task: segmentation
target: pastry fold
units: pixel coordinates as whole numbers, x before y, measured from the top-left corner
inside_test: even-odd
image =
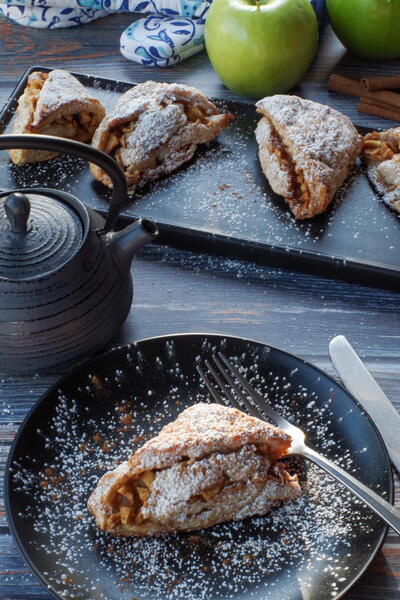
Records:
[[[90,142],[97,127],[105,115],[105,110],[100,101],[92,97],[86,88],[71,74],[62,70],[55,70],[48,73],[36,71],[29,75],[26,87],[19,100],[12,132],[20,134],[41,134],[52,135],[84,142]],[[38,150],[14,149],[8,152],[13,163],[19,165],[46,160],[55,157],[57,153]]]
[[[382,132],[377,131],[369,133],[363,138],[362,151],[364,158],[367,162],[369,178],[375,186],[383,201],[391,208],[400,214],[400,127],[396,127]]]
[[[337,190],[347,177],[360,150],[361,137],[348,118],[330,107],[289,95],[276,95],[260,100],[257,104],[257,111],[263,115],[256,128],[256,136],[259,146],[259,157],[262,169],[274,191],[284,197],[296,219],[310,218],[325,211]]]
[[[279,502],[298,497],[300,489],[296,476],[290,476],[282,464],[274,462],[286,454],[292,440],[286,433],[271,425],[234,409],[215,404],[199,403],[183,411],[176,420],[163,428],[158,436],[150,440],[114,470],[103,475],[88,501],[88,508],[95,518],[99,528],[117,535],[131,536],[155,535],[177,531],[202,529],[224,521],[241,519],[254,515],[263,515]]]
[[[198,90],[190,86],[173,83],[159,83],[148,81],[134,87],[122,95],[112,113],[106,116],[96,132],[93,141],[95,147],[113,156],[124,172],[131,192],[149,182],[170,173],[193,157],[198,144],[212,140],[232,121],[233,116],[229,114],[219,114],[217,107]],[[111,180],[97,165],[91,165],[91,171],[94,178],[111,188]]]

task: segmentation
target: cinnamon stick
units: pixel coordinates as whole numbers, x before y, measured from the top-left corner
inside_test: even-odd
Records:
[[[393,108],[394,107],[400,110],[400,94],[385,90],[377,91],[367,91],[361,83],[355,80],[336,74],[332,74],[329,79],[328,86],[330,90],[345,94],[371,99],[375,103],[385,105],[389,108]]]
[[[365,88],[366,90],[370,91],[379,90],[396,89],[400,89],[400,75],[393,76],[380,76],[368,78],[362,78],[361,83]]]
[[[344,94],[349,95],[360,97],[361,95],[365,94],[365,87],[358,81],[336,74],[332,74],[328,81],[328,86],[329,90]]]
[[[384,90],[380,91],[375,91],[371,92],[363,91],[365,92],[359,95],[363,98],[368,98],[374,102],[378,104],[383,104],[389,106],[387,107],[395,108],[400,110],[400,94]]]
[[[389,110],[397,110],[395,109],[394,109],[388,105],[374,100],[365,96],[361,96],[359,100],[361,104],[366,104],[375,106],[379,106],[384,109]]]
[[[377,106],[379,106],[387,110],[393,110],[397,112],[398,108],[388,104],[369,97],[367,96],[361,96],[359,100],[362,103]]]
[[[357,107],[358,112],[375,116],[395,121],[400,123],[400,111],[374,103],[369,104],[365,102],[361,101]]]

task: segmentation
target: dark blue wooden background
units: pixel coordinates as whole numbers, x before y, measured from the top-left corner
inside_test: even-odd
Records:
[[[250,337],[275,345],[304,357],[333,374],[333,370],[328,358],[328,341],[341,332],[349,338],[395,405],[400,409],[400,296],[396,293],[362,286],[236,261],[154,246],[140,252],[133,267],[136,288],[131,314],[115,343],[169,333],[190,331],[216,332]],[[0,19],[0,103],[4,103],[22,72],[33,64],[43,64],[125,80],[142,81],[149,79],[184,82],[197,86],[209,95],[234,98],[222,85],[210,68],[206,55],[202,53],[169,70],[149,70],[121,58],[118,48],[119,33],[133,17],[119,14],[79,28],[46,32],[20,27]],[[365,64],[349,56],[328,27],[322,38],[318,55],[310,72],[298,87],[298,93],[308,98],[329,104],[350,116],[356,124],[387,127],[394,124],[356,113],[356,99],[327,93],[327,77],[332,70],[351,76],[400,73],[400,61]],[[37,399],[62,373],[52,373],[46,376],[19,378],[0,376],[0,461],[3,469],[10,444],[21,421]],[[367,572],[346,596],[346,600],[398,600],[400,596],[400,537],[390,532],[382,551]],[[47,600],[49,596],[30,574],[10,537],[2,505],[0,505],[0,600]],[[399,485],[396,504],[400,506]]]

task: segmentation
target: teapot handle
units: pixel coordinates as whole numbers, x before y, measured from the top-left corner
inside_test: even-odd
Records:
[[[108,212],[104,227],[105,232],[111,231],[123,206],[128,202],[128,190],[126,178],[116,161],[109,155],[93,147],[83,143],[59,137],[37,134],[4,134],[0,136],[0,150],[9,149],[32,149],[45,150],[60,153],[71,154],[87,160],[97,165],[105,171],[110,177],[113,185],[113,189]]]

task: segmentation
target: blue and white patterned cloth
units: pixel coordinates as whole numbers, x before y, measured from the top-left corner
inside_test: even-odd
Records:
[[[140,62],[148,66],[169,66],[177,63],[200,51],[204,48],[204,32],[205,18],[213,0],[169,0],[163,0],[163,7],[159,6],[161,11],[134,22],[123,32],[120,41],[120,48],[123,55],[128,59]],[[155,0],[145,1],[140,3],[155,5]]]
[[[120,46],[122,54],[129,59],[150,66],[163,67],[175,64],[202,50],[204,46],[204,25],[212,0],[0,0],[0,13],[19,24],[44,29],[53,29],[84,24],[112,13],[125,12],[146,14],[146,16],[132,23],[121,35]],[[322,9],[324,0],[311,0],[315,7]]]
[[[121,53],[127,58],[148,66],[170,66],[204,49],[204,32],[205,18],[213,0],[0,0],[0,13],[19,24],[46,29],[53,29],[84,24],[112,13],[125,12],[146,14],[145,17],[134,22],[122,33],[120,40]]]

